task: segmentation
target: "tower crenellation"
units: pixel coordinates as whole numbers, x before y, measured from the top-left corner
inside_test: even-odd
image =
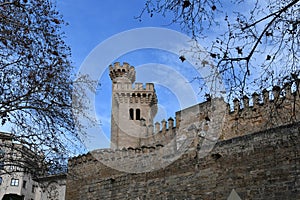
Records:
[[[135,148],[159,143],[163,144],[168,143],[170,139],[178,136],[180,130],[192,123],[197,123],[200,121],[211,117],[212,112],[210,104],[212,100],[198,104],[184,110],[176,112],[176,124],[173,119],[163,120],[154,124],[153,120],[157,112],[157,97],[153,83],[135,83],[135,68],[127,63],[120,64],[116,63],[110,66],[110,76],[112,80],[113,87],[112,104],[112,120],[111,124],[112,128],[112,144],[118,144],[112,148],[116,149],[132,147]],[[260,93],[254,93],[248,96],[244,95],[241,99],[235,98],[232,103],[228,104],[229,109],[226,114],[224,126],[222,129],[222,138],[226,139],[241,135],[241,134],[254,132],[286,124],[300,119],[299,115],[294,112],[300,108],[299,98],[300,89],[300,79],[293,82],[286,83],[280,87],[276,86],[270,89],[265,89]],[[198,114],[193,114],[194,110],[198,110]],[[225,100],[221,100],[225,104]]]
[[[136,78],[135,70],[134,67],[129,65],[128,63],[124,62],[121,66],[119,62],[115,62],[114,64],[109,66],[110,74],[109,74],[112,81],[116,83],[117,82],[120,80],[125,79],[129,80],[132,83],[134,83]]]
[[[140,138],[146,137],[154,129],[148,126],[153,124],[153,120],[157,112],[157,97],[153,83],[146,83],[144,86],[143,83],[135,83],[135,74],[136,76],[135,68],[127,63],[123,63],[123,65],[117,62],[109,66],[110,72],[110,77],[112,81],[112,104],[111,127],[111,148],[116,149],[132,146],[135,147],[140,146]]]
[[[299,189],[299,184],[293,184],[299,177],[300,111],[300,79],[283,85],[265,89],[260,92],[234,99],[229,103],[222,98],[209,98],[204,102],[180,110],[175,113],[175,117],[152,124],[157,108],[157,99],[153,83],[135,83],[135,68],[126,64],[116,63],[110,66],[110,76],[112,80],[112,121],[111,140],[113,144],[110,149],[98,149],[71,159],[68,162],[67,199],[137,199],[142,198],[153,199],[157,198],[164,199],[168,198],[177,199],[199,198],[204,199],[226,199],[232,189],[232,185],[236,186],[245,199],[265,199],[272,197],[279,199],[293,199]],[[203,191],[197,188],[206,188]]]

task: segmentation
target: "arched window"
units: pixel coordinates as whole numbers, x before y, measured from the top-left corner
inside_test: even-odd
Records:
[[[134,110],[131,108],[129,111],[129,119],[132,120],[134,119]]]
[[[136,120],[140,120],[140,109],[136,109]]]

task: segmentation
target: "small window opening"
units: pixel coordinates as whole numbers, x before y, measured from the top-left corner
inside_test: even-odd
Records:
[[[13,179],[15,178],[11,179],[11,186],[18,186],[19,184],[19,179]]]
[[[140,120],[140,109],[136,109],[136,120]]]
[[[27,183],[24,179],[23,184],[23,186],[21,187],[26,188],[26,183]]]
[[[134,110],[131,108],[129,111],[129,119],[132,120],[134,119]]]

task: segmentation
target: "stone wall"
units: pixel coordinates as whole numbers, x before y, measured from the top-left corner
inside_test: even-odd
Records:
[[[66,199],[73,200],[92,199],[90,200],[105,199],[226,199],[234,188],[242,200],[251,199],[300,199],[300,123],[293,123],[293,125],[287,125],[260,132],[220,141],[215,145],[213,150],[205,157],[199,155],[201,148],[192,148],[173,163],[166,167],[155,171],[143,173],[127,173],[118,171],[104,165],[100,162],[90,153],[70,160],[67,181]]]
[[[144,87],[142,83],[134,83],[135,79],[135,69],[127,63],[123,63],[123,65],[117,62],[110,66],[110,75],[112,82],[112,100],[111,123],[111,149],[119,149],[131,147],[136,147],[140,146],[140,138],[147,137],[147,127],[151,125],[153,126],[153,119],[157,111],[157,99],[153,83],[147,83]]]
[[[235,99],[233,103],[233,108],[229,110],[226,116],[221,139],[227,139],[272,128],[283,125],[294,123],[300,121],[300,79],[296,82],[288,83],[281,88],[277,86],[273,87],[272,91],[264,90],[260,94],[254,93],[251,98],[245,96],[241,99]],[[249,100],[253,103],[250,106]],[[294,86],[293,88],[290,86]]]
[[[234,189],[242,199],[300,199],[300,111],[300,80],[293,83],[288,83],[281,88],[276,86],[271,91],[263,90],[261,94],[254,93],[251,98],[245,96],[241,99],[235,99],[232,104],[228,104],[222,99],[212,99],[177,112],[175,122],[172,118],[144,129],[143,133],[147,137],[139,138],[139,146],[119,149],[100,149],[69,160],[69,169],[66,195],[67,199],[190,199],[226,199]],[[189,146],[184,146],[186,140]]]
[[[194,126],[199,131],[209,132],[218,130],[217,138],[222,140],[253,133],[276,127],[293,123],[300,121],[300,79],[299,82],[290,83],[282,87],[275,86],[271,91],[263,90],[260,94],[254,93],[251,97],[245,96],[241,99],[234,99],[232,103],[227,103],[222,99],[213,99],[197,104],[185,109],[176,112],[176,121],[169,117],[168,121],[163,120],[161,123],[156,122],[154,128],[145,129],[144,135],[148,136],[140,139],[140,146],[152,146],[158,144],[166,145],[184,130],[189,128],[190,126]],[[294,89],[290,88],[294,84]],[[204,125],[209,125],[205,129]]]

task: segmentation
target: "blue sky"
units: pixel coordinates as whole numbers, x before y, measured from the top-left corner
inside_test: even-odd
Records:
[[[151,18],[146,14],[141,21],[134,18],[140,14],[145,1],[137,0],[128,1],[120,0],[103,1],[95,0],[80,1],[78,0],[65,0],[58,2],[57,8],[61,13],[64,19],[69,25],[63,29],[66,34],[66,43],[71,46],[73,64],[78,70],[85,60],[98,45],[117,34],[132,29],[147,27],[160,27],[180,31],[179,25],[174,24],[170,25],[171,18],[155,15]],[[150,80],[145,77],[145,71],[140,73],[138,69],[145,69],[146,64],[153,63],[161,64],[161,66],[173,68],[179,74],[185,77],[186,82],[192,80],[196,70],[187,62],[182,63],[179,59],[179,55],[161,50],[157,49],[148,49],[144,49],[131,51],[117,58],[115,61],[126,62],[136,67],[137,71],[137,78],[136,82],[142,82]],[[106,137],[106,139],[94,135],[90,137],[87,145],[89,149],[109,147],[110,128],[111,84],[108,74],[108,69],[99,78],[101,86],[97,92],[95,100],[95,110],[101,125],[101,129]],[[176,95],[172,89],[168,88],[168,82],[167,85],[155,84],[159,102],[159,111],[156,120],[159,121],[175,116],[175,112],[181,108],[180,103],[178,99],[183,98]],[[197,92],[199,86],[197,82],[187,83]],[[174,85],[177,80],[169,76],[166,72],[163,79],[167,80],[174,81]],[[201,100],[202,95],[198,95],[194,103]],[[105,58],[105,55],[99,55],[99,62]],[[125,45],[121,43],[115,45]],[[99,132],[94,130],[92,132]]]
[[[57,2],[57,8],[62,14],[65,20],[69,25],[65,28],[66,36],[67,36],[66,40],[69,45],[71,45],[74,63],[77,67],[82,63],[85,57],[100,43],[104,40],[118,33],[135,28],[151,26],[156,27],[165,27],[177,30],[180,30],[177,25],[170,25],[170,19],[155,15],[151,18],[146,15],[142,18],[142,22],[134,18],[139,15],[144,5],[144,1],[140,0],[133,0],[129,1],[119,0],[102,1],[96,0],[89,0],[85,1],[79,0],[65,0]]]

